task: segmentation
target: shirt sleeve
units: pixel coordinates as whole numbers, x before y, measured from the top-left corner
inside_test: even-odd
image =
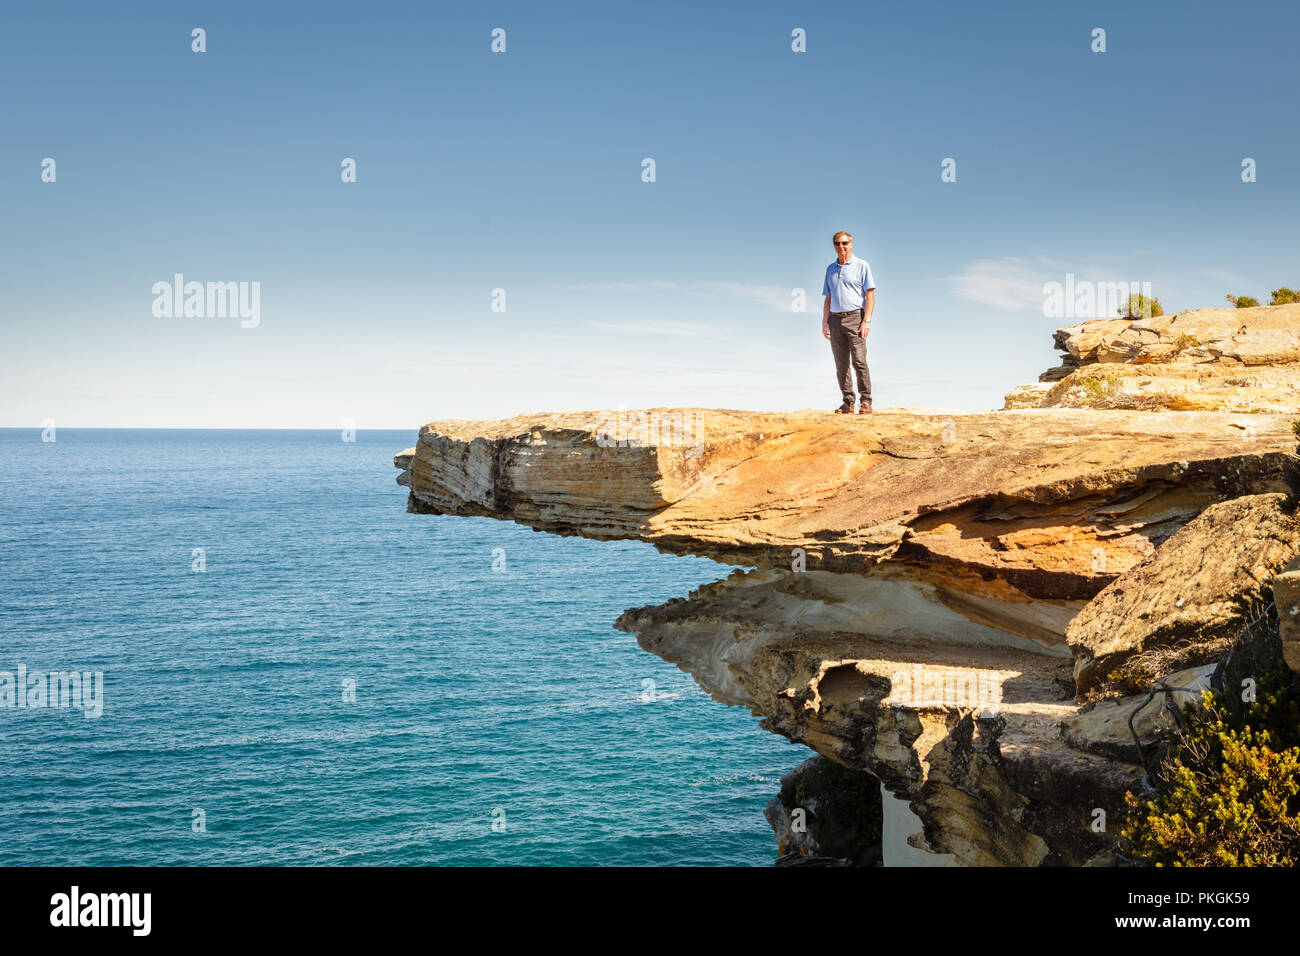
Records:
[[[831,295],[829,279],[830,275],[830,269],[828,266],[824,279],[822,295]]]
[[[869,263],[865,263],[864,293],[875,288],[874,280]]]

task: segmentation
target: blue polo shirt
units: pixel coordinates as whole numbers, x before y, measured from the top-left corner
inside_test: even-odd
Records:
[[[865,293],[875,287],[868,261],[852,255],[842,266],[837,260],[828,266],[825,276],[822,294],[831,296],[830,312],[848,312],[865,307]]]

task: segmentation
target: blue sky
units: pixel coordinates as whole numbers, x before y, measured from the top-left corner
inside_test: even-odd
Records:
[[[777,410],[838,405],[829,345],[820,335],[821,283],[835,229],[849,229],[876,276],[877,306],[868,347],[877,407],[997,408],[1004,393],[1056,362],[1040,286],[1049,280],[1148,281],[1167,311],[1224,304],[1224,295],[1300,285],[1294,227],[1300,207],[1300,134],[1294,66],[1300,15],[1290,4],[1087,3],[677,4],[49,3],[6,6],[0,16],[0,204],[0,316],[6,341],[0,425],[127,426],[410,427],[442,417],[493,418],[547,410],[684,406]],[[152,285],[178,272],[188,280],[260,282],[260,325],[242,329],[237,318],[156,318]],[[357,160],[357,183],[339,181],[344,157]],[[790,311],[793,288],[807,289],[807,313]],[[506,29],[506,53],[490,52],[492,28]],[[191,52],[192,28],[206,29],[207,53]],[[957,160],[957,182],[940,182],[943,158]],[[1242,158],[1256,159],[1258,181],[1241,182]],[[791,52],[792,29],[807,31],[807,53]],[[57,181],[41,182],[43,158],[56,159]],[[641,182],[642,158],[655,159],[657,181]],[[1106,29],[1106,53],[1090,51],[1095,27]],[[506,312],[491,311],[494,288],[506,289]]]

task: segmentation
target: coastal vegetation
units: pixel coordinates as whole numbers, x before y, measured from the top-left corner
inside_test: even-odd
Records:
[[[1300,302],[1300,293],[1286,287],[1272,290],[1270,305],[1282,305]],[[1248,308],[1259,307],[1262,303],[1256,298],[1248,295],[1236,296],[1230,294],[1225,297],[1235,308]]]
[[[1117,310],[1120,317],[1129,319],[1146,318],[1163,315],[1163,310],[1157,298],[1135,293],[1129,296],[1128,301]]]
[[[1181,727],[1172,733],[1167,752],[1154,775],[1155,796],[1145,800],[1126,792],[1129,815],[1121,835],[1136,860],[1160,866],[1293,866],[1300,861],[1300,674],[1290,669],[1282,653],[1281,609],[1268,599],[1268,585],[1264,581],[1236,598],[1243,616],[1250,621],[1217,666],[1218,687],[1202,693],[1199,707],[1185,702]],[[1289,489],[1282,509],[1293,515],[1300,506],[1300,478],[1294,466],[1284,474]],[[1300,419],[1291,423],[1292,431],[1300,438]]]
[[[1184,707],[1185,732],[1176,735],[1155,782],[1157,794],[1147,801],[1126,793],[1130,816],[1121,834],[1137,859],[1159,866],[1294,866],[1300,859],[1300,698],[1298,677],[1279,662],[1262,674],[1246,706],[1233,707],[1229,692],[1204,691],[1201,710],[1189,704]]]

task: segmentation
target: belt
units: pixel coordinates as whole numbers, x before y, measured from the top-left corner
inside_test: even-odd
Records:
[[[830,312],[829,314],[836,317],[843,317],[860,313],[863,309],[857,309],[847,312]]]

